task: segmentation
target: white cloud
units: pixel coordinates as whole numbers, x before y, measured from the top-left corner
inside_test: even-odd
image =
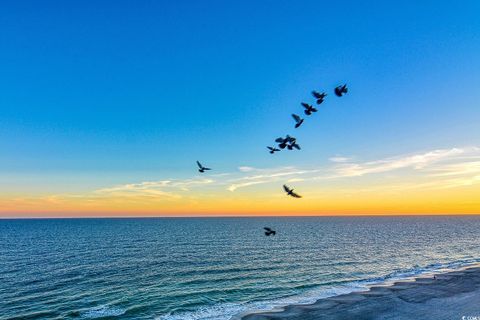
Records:
[[[157,181],[151,182],[151,181],[136,183],[120,185],[115,186],[101,189],[95,190],[95,193],[104,194],[118,192],[123,192],[134,191],[145,190],[151,188],[159,188],[164,187],[171,183],[171,181],[167,180],[163,180],[161,181]]]
[[[232,192],[238,189],[239,188],[247,187],[253,185],[262,184],[267,183],[272,181],[270,180],[259,180],[255,181],[251,181],[242,183],[236,183],[232,184],[227,187],[227,190]]]
[[[295,182],[301,182],[306,180],[303,178],[290,178],[292,179],[289,179],[286,181],[290,183]]]
[[[284,177],[293,176],[297,176],[302,175],[309,172],[318,172],[318,170],[301,170],[294,167],[279,167],[281,168],[265,169],[255,169],[255,175],[249,175],[228,180],[230,184],[226,189],[233,192],[238,189],[254,185],[263,184],[279,181]]]
[[[250,172],[255,170],[255,168],[247,166],[242,166],[238,167],[238,170],[242,172]]]
[[[228,180],[229,184],[226,190],[233,191],[238,189],[255,185],[282,181],[295,182],[344,178],[353,178],[373,174],[391,172],[402,169],[410,169],[418,171],[431,171],[435,169],[436,174],[452,175],[471,174],[480,173],[480,161],[472,161],[480,159],[480,148],[474,147],[440,149],[414,154],[401,155],[372,161],[362,162],[352,162],[351,158],[336,156],[329,159],[335,165],[327,167],[312,169],[303,169],[295,167],[283,167],[277,168],[261,169],[250,167],[241,167],[240,171],[244,173],[254,172],[256,174],[242,176]]]
[[[351,159],[347,157],[338,156],[334,156],[334,157],[329,158],[330,161],[336,163],[344,163],[349,161]]]
[[[470,185],[480,183],[480,147],[465,147],[461,148],[440,149],[414,154],[410,154],[363,162],[352,162],[352,158],[338,157],[329,158],[333,163],[324,167],[310,168],[287,167],[265,168],[256,168],[249,166],[240,166],[237,171],[210,175],[189,179],[173,179],[123,184],[98,189],[84,195],[59,195],[48,200],[52,202],[61,201],[63,197],[81,197],[85,199],[104,197],[124,197],[156,200],[191,199],[198,195],[198,191],[204,192],[204,186],[209,186],[209,191],[214,193],[220,190],[227,190],[233,192],[239,189],[269,183],[284,183],[305,182],[319,180],[354,179],[371,174],[378,174],[390,172],[389,185],[393,189],[397,185],[399,190],[415,188],[428,189],[448,188]],[[395,170],[408,169],[418,172],[410,181],[399,179],[397,184],[392,179],[397,178]]]
[[[337,166],[336,171],[337,174],[342,177],[348,177],[361,176],[373,173],[379,173],[391,171],[404,168],[412,168],[417,170],[422,169],[436,162],[443,160],[451,159],[463,154],[477,150],[474,148],[453,148],[451,149],[440,149],[418,154],[408,155],[361,163],[351,163]]]
[[[173,180],[148,181],[137,183],[119,185],[111,187],[99,189],[94,191],[95,194],[104,195],[130,197],[128,196],[143,197],[155,197],[178,198],[182,197],[174,191],[189,191],[189,188],[196,186],[210,184],[214,182],[214,180],[205,178],[206,179],[195,179]]]
[[[445,164],[441,166],[432,168],[431,171],[434,172],[430,175],[433,177],[439,177],[452,176],[465,175],[480,174],[480,161],[475,161],[469,162],[464,160],[463,162],[451,164]]]

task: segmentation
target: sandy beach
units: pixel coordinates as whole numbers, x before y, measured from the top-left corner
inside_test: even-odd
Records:
[[[390,286],[373,286],[367,291],[358,292],[322,299],[311,305],[291,305],[278,312],[271,312],[248,314],[240,318],[244,320],[289,319],[300,319],[305,320],[316,319],[437,319],[480,320],[480,265],[472,267],[436,275],[435,279],[431,276],[420,277],[409,281],[399,281]]]

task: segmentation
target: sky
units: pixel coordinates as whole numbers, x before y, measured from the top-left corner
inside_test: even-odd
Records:
[[[480,214],[480,26],[478,1],[412,1],[400,2],[368,1],[3,1],[0,6],[0,217],[143,216],[248,215]],[[328,95],[317,113],[307,118],[301,127],[295,130],[291,113],[303,114],[300,102],[314,103],[310,90],[326,91]],[[296,136],[302,151],[284,151],[271,155],[265,147],[286,133]],[[350,92],[340,99],[333,94],[333,87],[347,82]],[[281,188],[286,183],[304,197],[300,199],[288,198]],[[196,169],[196,159],[214,170],[201,175]]]

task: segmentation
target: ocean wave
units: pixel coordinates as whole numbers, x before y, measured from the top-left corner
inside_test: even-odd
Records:
[[[107,317],[111,317],[120,316],[126,313],[126,309],[121,308],[113,306],[103,305],[101,306],[95,307],[85,312],[81,315],[81,318],[86,319],[93,319]]]
[[[286,297],[274,300],[256,301],[245,303],[222,303],[210,306],[201,307],[195,311],[161,315],[155,318],[157,320],[221,320],[238,319],[243,314],[264,311],[280,311],[286,306],[294,304],[310,304],[314,303],[318,300],[334,296],[355,292],[368,290],[373,285],[389,284],[396,281],[412,279],[419,276],[447,272],[466,267],[480,263],[480,259],[466,259],[444,263],[436,263],[425,266],[413,266],[412,268],[396,270],[384,276],[353,281],[341,285],[333,286],[322,286],[318,288],[309,290],[299,295]]]

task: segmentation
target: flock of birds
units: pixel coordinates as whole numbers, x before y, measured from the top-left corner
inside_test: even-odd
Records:
[[[278,145],[278,148],[274,146],[266,146],[270,154],[273,154],[280,151],[284,149],[292,150],[294,149],[301,150],[300,146],[297,142],[296,138],[287,134],[284,138],[282,137],[277,138],[275,141]],[[319,110],[312,105],[304,102],[301,102],[302,107],[306,110],[304,110],[305,115],[310,116]],[[312,91],[312,95],[316,100],[316,104],[318,105],[322,104],[324,100],[327,95],[325,92]],[[337,86],[334,90],[335,96],[341,97],[348,92],[347,84],[343,84],[345,85]],[[286,193],[286,195],[295,198],[301,198],[302,196],[294,192],[294,189],[291,188],[284,184],[283,188]],[[294,119],[295,123],[295,129],[299,128],[304,122],[305,119],[296,114],[292,114],[292,118]],[[199,169],[197,170],[201,173],[212,169],[204,166],[198,161],[196,161]],[[264,227],[265,232],[265,236],[276,235],[276,231],[268,227]]]
[[[276,147],[267,146],[267,148],[271,154],[278,152],[286,148],[289,150],[295,149],[300,150],[300,146],[297,142],[296,138],[286,134],[285,138],[281,137],[277,138],[274,142],[278,143],[278,148]],[[308,117],[319,110],[310,104],[303,102],[301,102],[302,107],[304,107],[304,112]],[[318,105],[322,104],[327,94],[324,92],[321,93],[316,91],[312,91],[312,95],[316,100],[316,104]],[[341,97],[349,91],[346,84],[334,88],[334,93],[339,97]],[[295,122],[294,128],[299,128],[303,124],[305,119],[296,114],[292,114],[292,118],[296,121]]]

